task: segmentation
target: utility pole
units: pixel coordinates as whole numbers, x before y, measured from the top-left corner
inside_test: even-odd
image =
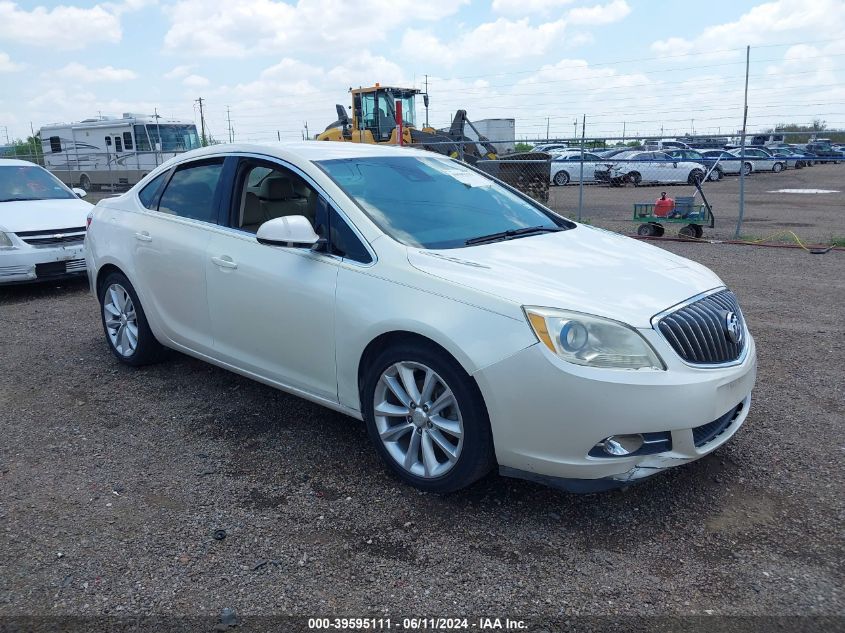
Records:
[[[199,105],[201,124],[201,144],[203,147],[207,145],[204,116],[203,105],[203,98],[201,97],[196,100]]]
[[[424,95],[425,115],[426,119],[425,120],[425,126],[429,128],[429,107],[428,84],[428,76],[426,73],[425,78],[425,91]]]
[[[623,146],[625,142],[626,126],[626,122],[623,121],[622,140],[622,141]]]
[[[577,117],[574,121],[574,133],[573,138],[576,139],[577,139],[577,123],[578,125]]]
[[[550,130],[550,117],[547,117],[546,137],[547,142],[549,140]]]
[[[230,111],[230,106],[227,105],[227,122],[228,126],[229,142],[232,143],[234,142],[234,138],[233,131],[231,124]]]
[[[280,141],[280,132],[281,131],[277,130],[277,140]]]
[[[739,238],[743,221],[744,209],[745,169],[745,148],[747,124],[748,104],[748,87],[750,56],[750,44],[746,52],[746,65],[745,88],[744,99],[743,122],[741,137],[740,162],[739,203],[739,211],[737,224],[734,238]]]
[[[305,132],[305,140],[310,140],[310,135],[307,121],[304,122]]]
[[[10,144],[8,132],[8,128],[7,126],[3,126],[5,131],[5,136],[7,146],[9,144]]]

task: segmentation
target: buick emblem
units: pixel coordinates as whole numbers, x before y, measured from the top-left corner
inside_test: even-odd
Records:
[[[727,339],[734,344],[739,344],[742,339],[742,328],[737,314],[733,311],[725,313],[725,330]]]

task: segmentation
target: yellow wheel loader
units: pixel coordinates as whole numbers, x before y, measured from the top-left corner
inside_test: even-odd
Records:
[[[468,118],[465,110],[458,110],[448,130],[438,130],[432,127],[417,127],[415,113],[415,97],[422,91],[412,88],[388,87],[377,83],[372,87],[349,89],[352,96],[351,119],[343,105],[336,104],[338,118],[316,137],[319,141],[330,141],[387,144],[399,144],[399,127],[397,123],[397,102],[402,115],[401,136],[403,145],[419,148],[457,158],[474,165],[480,160],[498,162],[482,164],[483,169],[543,202],[548,201],[550,163],[548,154],[540,153],[507,155],[507,162],[501,162],[494,145],[480,133]],[[465,134],[468,126],[474,133],[474,139]],[[425,105],[428,106],[428,94],[423,94]]]

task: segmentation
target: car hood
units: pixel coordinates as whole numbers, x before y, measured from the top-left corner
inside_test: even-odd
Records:
[[[86,216],[94,206],[80,199],[56,199],[53,200],[12,201],[0,203],[0,229],[9,232],[17,232],[84,227],[86,223]]]
[[[457,249],[440,250],[408,249],[409,262],[413,267],[432,275],[517,304],[568,309],[611,318],[634,326],[648,328],[654,315],[697,294],[723,285],[722,281],[706,267],[645,243],[592,227],[579,226],[570,230]]]

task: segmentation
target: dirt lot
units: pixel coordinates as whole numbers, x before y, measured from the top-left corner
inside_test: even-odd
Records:
[[[713,267],[738,294],[759,348],[759,380],[747,425],[716,454],[623,491],[581,497],[493,475],[467,490],[444,498],[418,493],[393,479],[376,459],[361,423],[179,354],[164,364],[136,371],[118,364],[105,346],[95,303],[83,282],[0,289],[0,526],[0,615],[217,614],[227,606],[247,618],[258,614],[436,616],[446,615],[559,616],[577,614],[845,614],[843,411],[845,375],[845,252],[811,255],[804,252],[724,245],[672,244],[665,247]]]
[[[779,173],[754,173],[746,180],[744,225],[741,232],[743,236],[762,238],[788,230],[795,232],[801,239],[819,243],[828,243],[833,238],[845,239],[845,164],[824,164],[798,170],[792,169]],[[634,202],[654,202],[664,190],[671,197],[692,195],[694,188],[688,185],[671,185],[611,187],[604,185],[591,185],[584,188],[583,218],[588,218],[593,224],[628,234],[635,232],[638,224],[631,222]],[[707,182],[703,188],[716,216],[715,229],[705,229],[705,237],[724,239],[733,237],[737,222],[739,203],[739,178],[731,175],[718,182]],[[551,188],[550,206],[573,216],[577,213],[579,192],[577,185]],[[836,193],[779,193],[779,189],[817,189],[832,190]],[[667,235],[674,235],[682,223],[667,229]]]

